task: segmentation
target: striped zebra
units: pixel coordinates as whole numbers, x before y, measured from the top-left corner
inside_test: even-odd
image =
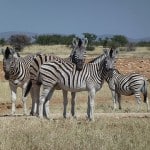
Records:
[[[84,91],[88,91],[88,102],[87,115],[89,120],[94,120],[94,114],[93,116],[94,108],[94,100],[96,92],[101,89],[102,86],[104,82],[106,72],[110,69],[114,67],[115,58],[116,54],[116,51],[111,49],[110,51],[106,50],[103,55],[101,55],[96,58],[90,63],[84,64],[84,65],[81,71],[79,71],[75,69],[75,65],[71,63],[63,61],[53,61],[42,64],[39,72],[37,81],[42,84],[43,88],[42,92],[40,96],[39,109],[39,117],[43,118],[43,106],[46,112],[46,115],[49,119],[49,101],[56,87],[58,87],[66,91],[77,92]]]
[[[9,84],[11,92],[11,97],[12,107],[11,114],[14,115],[16,111],[15,110],[16,97],[17,89],[19,87],[23,88],[22,89],[22,94],[23,110],[23,114],[25,114],[26,116],[27,112],[26,101],[27,97],[24,97],[24,93],[27,85],[28,85],[30,75],[29,70],[30,65],[33,59],[33,56],[35,55],[29,55],[23,58],[19,56],[19,55],[15,50],[8,47],[7,47],[5,51],[2,51],[3,57],[3,68],[5,75],[5,79],[9,81]]]
[[[35,56],[33,61],[30,67],[30,77],[31,81],[29,85],[33,87],[33,95],[34,95],[32,99],[32,104],[31,115],[35,115],[38,114],[38,107],[39,97],[40,89],[40,85],[36,84],[37,82],[37,75],[40,67],[43,63],[51,61],[62,61],[73,62],[75,64],[76,70],[80,71],[82,68],[85,61],[86,53],[86,48],[88,43],[88,39],[86,38],[82,39],[73,38],[72,45],[73,45],[73,49],[69,57],[65,58],[64,59],[50,54],[40,54]],[[64,91],[63,89],[63,95],[64,99],[67,99],[67,91]],[[76,96],[74,92],[71,93],[72,97],[72,102],[75,98],[76,100]],[[66,113],[64,113],[64,117],[66,118]],[[28,92],[27,90],[25,96],[26,96]],[[56,88],[59,89],[61,88]]]
[[[147,83],[145,79],[142,75],[135,73],[133,73],[126,75],[121,74],[117,69],[113,69],[109,71],[108,78],[105,80],[107,81],[112,92],[112,97],[114,105],[114,109],[116,109],[116,103],[118,100],[119,108],[120,110],[121,108],[121,95],[127,95],[125,96],[135,95],[136,100],[138,105],[138,111],[140,108],[141,97],[140,94],[142,93],[144,97],[144,101],[147,105],[147,109],[149,112],[149,103],[147,93]]]

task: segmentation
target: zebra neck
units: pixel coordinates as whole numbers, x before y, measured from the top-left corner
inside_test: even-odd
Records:
[[[16,62],[14,66],[11,67],[10,73],[13,79],[16,79],[20,77],[23,71],[23,66],[22,68],[23,64],[20,62]]]

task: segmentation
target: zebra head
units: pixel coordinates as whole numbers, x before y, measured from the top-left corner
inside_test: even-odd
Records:
[[[106,56],[105,61],[105,65],[107,71],[108,69],[108,71],[115,68],[115,64],[117,53],[116,49],[112,49],[112,48],[109,50],[105,49],[104,52]]]
[[[13,70],[10,68],[14,67],[11,65],[13,65],[16,58],[20,57],[18,53],[16,52],[15,51],[15,50],[8,47],[7,46],[6,50],[2,51],[3,57],[3,68],[5,75],[4,75],[6,80],[9,80],[10,72],[10,70]]]
[[[78,39],[74,38],[72,42],[73,46],[73,49],[70,56],[71,57],[71,61],[75,64],[76,64],[76,69],[80,71],[80,69],[81,71],[85,62],[86,52],[86,48],[88,43],[88,39],[87,38],[81,39],[80,38]]]

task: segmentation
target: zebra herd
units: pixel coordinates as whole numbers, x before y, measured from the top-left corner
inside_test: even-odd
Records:
[[[105,49],[102,55],[98,56],[89,62],[85,64],[86,49],[88,42],[87,38],[81,39],[83,40],[74,38],[72,42],[73,48],[69,57],[64,59],[50,54],[36,53],[22,58],[14,50],[7,47],[5,51],[3,51],[3,68],[5,75],[5,79],[9,80],[9,84],[11,92],[12,110],[11,114],[15,114],[15,107],[17,86],[22,88],[23,113],[27,115],[26,101],[28,93],[30,92],[32,100],[32,106],[30,114],[33,115],[37,115],[42,118],[44,117],[48,118],[50,117],[49,110],[49,102],[55,90],[63,90],[63,102],[64,106],[63,115],[66,119],[66,110],[68,102],[67,95],[68,91],[70,91],[72,96],[71,103],[71,113],[73,117],[76,117],[75,109],[76,97],[76,92],[84,91],[88,91],[87,114],[89,120],[94,120],[94,101],[96,92],[100,90],[105,80],[108,83],[109,87],[112,92],[112,97],[114,105],[114,109],[116,109],[116,102],[120,103],[119,104],[119,109],[121,109],[121,95],[135,95],[137,101],[139,104],[141,100],[140,93],[142,92],[144,96],[144,101],[147,105],[147,109],[149,112],[149,104],[147,94],[147,85],[146,81],[142,76],[138,74],[122,75],[115,67],[115,62],[117,55],[117,51],[114,49]]]

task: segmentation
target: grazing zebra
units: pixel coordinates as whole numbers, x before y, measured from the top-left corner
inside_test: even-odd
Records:
[[[11,112],[12,115],[15,114],[15,110],[16,96],[17,88],[20,87],[22,88],[22,95],[23,109],[23,113],[26,114],[27,114],[26,101],[26,97],[24,97],[24,93],[29,80],[29,76],[30,76],[29,72],[29,68],[32,61],[34,55],[29,55],[23,58],[19,56],[19,54],[12,49],[8,47],[7,47],[5,51],[2,51],[3,57],[3,68],[5,75],[5,79],[8,80],[9,80],[9,84],[11,92],[12,109]]]
[[[35,115],[38,114],[38,107],[39,97],[40,89],[40,85],[36,84],[37,82],[37,75],[40,67],[43,63],[56,60],[57,61],[61,61],[74,62],[72,63],[76,64],[76,70],[80,71],[82,68],[85,61],[86,53],[86,49],[88,42],[87,38],[84,38],[83,40],[75,38],[74,38],[72,42],[73,46],[73,49],[69,57],[65,58],[64,59],[53,55],[47,54],[40,54],[35,56],[33,61],[30,67],[30,77],[31,81],[29,85],[33,87],[33,91],[32,104],[31,115]],[[76,97],[75,93],[73,92],[71,93],[72,97],[72,101],[75,101]],[[67,99],[67,91],[64,91],[63,89],[63,95],[64,99]],[[64,116],[66,119],[66,114],[64,111]],[[26,91],[25,96],[28,94],[28,91]],[[59,89],[61,88],[56,88]]]
[[[105,80],[107,81],[112,92],[112,97],[114,105],[114,109],[116,109],[116,103],[118,100],[119,108],[120,110],[121,108],[121,95],[127,95],[125,96],[135,95],[136,100],[138,105],[138,110],[139,110],[141,99],[141,98],[140,94],[142,93],[144,97],[144,101],[147,105],[147,109],[149,112],[149,105],[147,93],[147,83],[143,76],[139,74],[135,73],[130,73],[132,74],[126,75],[120,74],[118,70],[116,69],[111,69],[108,74],[108,78]]]
[[[96,92],[101,89],[102,86],[104,82],[106,71],[107,73],[109,69],[114,67],[115,56],[116,52],[111,49],[110,51],[106,50],[103,55],[100,56],[94,59],[91,63],[85,64],[84,65],[81,71],[79,71],[75,69],[75,65],[71,63],[63,61],[53,61],[42,64],[39,72],[37,81],[43,85],[43,89],[40,97],[39,108],[39,115],[42,119],[43,115],[43,105],[46,112],[46,115],[49,119],[49,101],[54,91],[57,86],[66,91],[77,92],[84,91],[88,91],[88,102],[87,115],[89,120],[94,120],[94,114],[93,116],[94,106],[94,100]]]

